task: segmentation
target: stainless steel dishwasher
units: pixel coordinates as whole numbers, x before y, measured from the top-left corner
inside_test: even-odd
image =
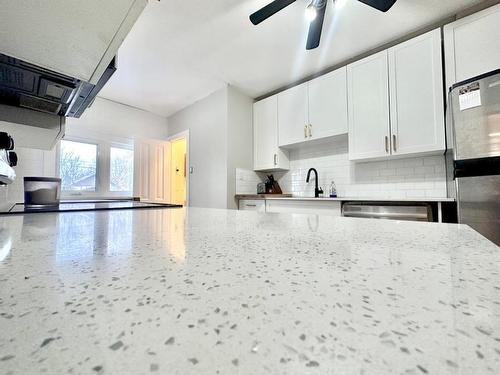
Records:
[[[345,202],[342,207],[342,216],[347,217],[382,219],[395,220],[414,221],[418,221],[433,222],[433,217],[432,208],[429,204],[423,203],[389,203],[367,202]]]

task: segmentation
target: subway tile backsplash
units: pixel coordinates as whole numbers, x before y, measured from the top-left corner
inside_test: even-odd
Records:
[[[443,198],[447,196],[446,185],[445,161],[442,155],[357,163],[349,161],[347,136],[320,144],[303,146],[299,149],[290,151],[290,171],[283,173],[275,173],[283,192],[306,197],[314,195],[314,181],[309,184],[305,182],[308,169],[312,167],[318,169],[319,183],[327,195],[331,181],[335,182],[339,197],[394,198]],[[256,183],[265,176],[251,171],[241,171],[236,173],[236,191],[242,194],[256,193]]]

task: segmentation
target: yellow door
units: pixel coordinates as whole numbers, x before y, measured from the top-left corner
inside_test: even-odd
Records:
[[[171,180],[172,186],[171,190],[172,194],[172,203],[186,205],[186,148],[187,146],[185,137],[177,140],[172,141],[171,148],[172,157],[171,160]]]

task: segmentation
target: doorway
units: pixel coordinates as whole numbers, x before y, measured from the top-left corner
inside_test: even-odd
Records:
[[[177,204],[181,204],[185,206],[189,206],[189,135],[189,130],[173,135],[167,139],[170,144],[171,155],[170,160],[170,191],[171,203]]]
[[[136,140],[134,152],[134,197],[138,197],[142,200],[160,203],[169,203],[180,204],[184,206],[189,206],[189,130],[175,135],[165,140],[153,139],[144,139]]]
[[[171,141],[171,199],[172,203],[186,205],[187,175],[187,166],[186,162],[187,152],[187,142],[186,138],[179,138]]]

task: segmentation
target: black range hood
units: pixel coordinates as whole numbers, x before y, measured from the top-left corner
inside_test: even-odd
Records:
[[[113,58],[96,85],[33,65],[15,58],[0,54],[0,104],[24,108],[63,117],[80,117],[92,102],[99,92],[116,70],[116,58]]]

